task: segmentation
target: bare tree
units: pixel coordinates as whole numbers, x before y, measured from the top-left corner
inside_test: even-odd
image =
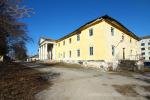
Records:
[[[30,17],[31,12],[32,14],[32,9],[26,7],[21,5],[22,0],[0,0],[0,55],[6,56],[13,52],[13,55],[10,56],[14,56],[12,57],[19,59],[24,59],[22,58],[25,54],[26,56],[26,48],[25,43],[30,40],[30,39],[27,34],[27,29],[25,24],[20,22],[19,19],[25,17]]]

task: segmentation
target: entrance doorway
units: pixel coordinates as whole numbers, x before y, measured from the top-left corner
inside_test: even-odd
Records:
[[[48,56],[47,56],[49,60],[52,60],[53,58],[53,44],[50,44],[49,42],[48,47]]]

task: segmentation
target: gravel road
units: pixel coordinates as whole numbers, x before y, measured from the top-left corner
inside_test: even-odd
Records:
[[[38,71],[45,72],[52,71],[58,73],[60,73],[60,76],[52,80],[53,81],[53,85],[47,89],[36,94],[36,96],[37,100],[149,100],[150,95],[149,91],[145,91],[142,87],[139,86],[150,86],[150,85],[147,81],[139,80],[141,78],[145,78],[149,81],[149,77],[140,75],[136,75],[133,77],[129,77],[118,75],[107,73],[101,72],[96,70],[86,69],[73,69],[69,68],[53,67],[37,67],[35,69],[40,70]],[[138,95],[134,96],[123,95],[117,91],[116,90],[113,86],[114,85],[130,85],[136,85],[134,88]]]

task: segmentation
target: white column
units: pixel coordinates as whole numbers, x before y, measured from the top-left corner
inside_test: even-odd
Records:
[[[42,60],[42,46],[40,46],[40,60]]]
[[[52,53],[52,57],[53,55],[52,59],[55,60],[55,54],[56,56],[55,51],[55,44],[53,44]]]
[[[41,60],[43,60],[43,44],[41,47]]]
[[[40,59],[40,52],[41,54],[40,49],[40,45],[39,47],[39,53],[38,51],[39,55],[39,61]]]
[[[47,47],[47,42],[45,45],[45,59],[47,59],[47,53],[48,55],[47,51],[48,53],[47,49],[48,45]]]
[[[42,51],[43,55],[43,61],[45,58],[45,53],[44,49],[45,51],[44,46],[43,44],[43,53]]]
[[[45,60],[45,43],[43,46],[43,60]]]
[[[40,60],[42,60],[42,46],[40,46]]]
[[[40,46],[40,61],[42,58],[42,46]]]
[[[45,43],[43,46],[43,60],[45,60]]]

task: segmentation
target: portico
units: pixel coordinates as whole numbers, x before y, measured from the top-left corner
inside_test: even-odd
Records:
[[[39,42],[39,60],[53,60],[54,58],[54,54],[53,56],[54,51],[53,47],[55,42],[53,41],[55,40],[45,38],[41,38]]]

